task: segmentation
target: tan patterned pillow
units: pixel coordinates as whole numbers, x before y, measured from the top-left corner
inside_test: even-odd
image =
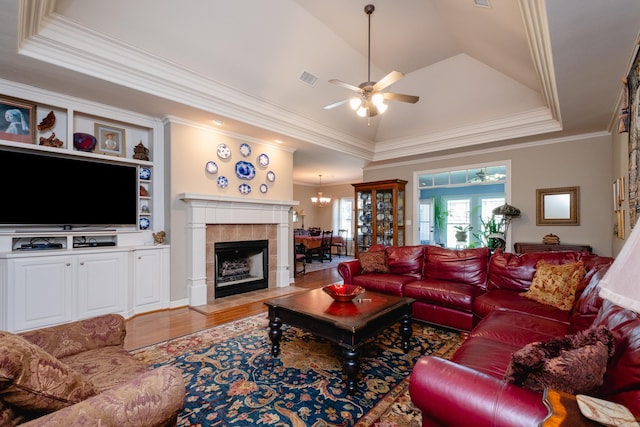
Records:
[[[19,410],[42,415],[72,405],[96,394],[94,387],[80,374],[40,348],[17,335],[6,332],[0,332],[0,399],[4,402]]]
[[[551,305],[561,310],[566,311],[571,310],[575,297],[576,290],[586,273],[583,261],[558,265],[547,264],[544,260],[540,260],[536,265],[536,271],[529,289],[522,295],[544,304]]]
[[[365,252],[361,253],[360,252],[358,256],[362,270],[362,273],[388,273],[389,269],[386,262],[386,255],[384,249],[383,251]]]

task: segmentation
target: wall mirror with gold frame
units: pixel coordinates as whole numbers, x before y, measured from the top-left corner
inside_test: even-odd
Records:
[[[536,202],[536,225],[579,225],[579,187],[563,187],[559,188],[536,189],[536,193],[537,197]]]

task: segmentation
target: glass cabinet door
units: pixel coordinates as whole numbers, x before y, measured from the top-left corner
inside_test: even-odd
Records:
[[[377,190],[376,193],[376,210],[375,214],[376,224],[376,243],[383,244],[389,246],[394,244],[394,230],[393,226],[394,222],[393,197],[393,189]]]
[[[372,227],[373,206],[372,203],[372,191],[358,191],[356,195],[356,243],[358,252],[365,252],[373,244]]]
[[[404,201],[406,180],[387,180],[357,184],[353,184],[355,188],[355,230],[354,235],[356,256],[361,252],[367,251],[373,245],[379,244],[387,246],[404,246]]]

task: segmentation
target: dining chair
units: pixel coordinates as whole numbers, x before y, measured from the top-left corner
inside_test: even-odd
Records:
[[[307,257],[304,245],[299,243],[295,243],[294,264],[294,276],[295,276],[301,273],[306,276],[306,261]],[[302,265],[301,269],[298,269],[298,264]]]
[[[336,255],[341,256],[348,256],[347,233],[347,229],[341,229],[337,232],[340,239],[332,240],[331,246],[336,248]]]

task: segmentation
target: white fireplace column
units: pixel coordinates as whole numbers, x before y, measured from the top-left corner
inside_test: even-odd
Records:
[[[299,204],[295,201],[263,200],[224,196],[183,193],[178,197],[188,205],[186,232],[186,242],[188,254],[187,273],[187,284],[189,291],[189,304],[195,306],[207,304],[206,265],[206,228],[208,224],[277,224],[277,248],[276,287],[288,286],[290,278],[289,270],[292,258],[290,251],[289,239],[292,234],[289,225],[289,212],[291,207]]]

